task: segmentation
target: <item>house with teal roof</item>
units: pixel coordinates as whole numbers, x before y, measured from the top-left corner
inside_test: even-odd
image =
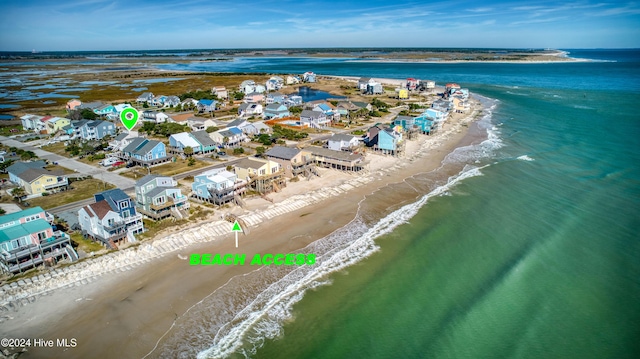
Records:
[[[76,261],[79,257],[71,245],[70,238],[66,233],[56,230],[52,227],[53,216],[45,211],[40,207],[35,207],[18,212],[0,216],[0,271],[7,273],[20,273],[40,265],[54,265],[59,261],[65,259]]]

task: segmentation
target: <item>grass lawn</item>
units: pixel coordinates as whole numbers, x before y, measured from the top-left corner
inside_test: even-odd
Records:
[[[23,130],[22,125],[18,124],[14,124],[16,125],[10,125],[0,126],[0,136],[10,136],[25,133],[27,133],[27,131]]]
[[[83,251],[86,253],[96,252],[105,249],[103,245],[89,239],[83,237],[82,234],[77,232],[70,235],[72,241],[78,244],[78,249]]]
[[[175,162],[171,162],[150,168],[150,173],[165,176],[171,176],[196,169],[212,165],[212,163],[196,159],[194,166],[188,166],[188,161],[178,158]],[[122,176],[134,179],[138,179],[148,174],[148,170],[145,168],[136,167],[131,170],[120,173]]]
[[[90,198],[96,193],[105,190],[115,188],[115,186],[101,181],[97,179],[88,179],[86,180],[71,183],[71,189],[69,190],[45,196],[35,198],[27,200],[31,206],[39,206],[44,209],[48,209],[85,199]]]
[[[50,164],[50,165],[45,166],[45,169],[53,171],[55,170],[59,170],[63,171],[64,174],[72,174],[76,172],[72,170],[62,166]]]
[[[69,155],[65,150],[65,146],[64,142],[58,142],[53,144],[40,147],[43,149],[43,150],[57,154],[65,157],[69,157]]]

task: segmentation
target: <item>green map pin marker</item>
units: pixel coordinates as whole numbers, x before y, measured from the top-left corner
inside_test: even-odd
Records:
[[[136,109],[132,108],[126,108],[121,112],[120,117],[122,124],[129,130],[131,130],[136,124],[138,120],[139,116],[138,112]]]

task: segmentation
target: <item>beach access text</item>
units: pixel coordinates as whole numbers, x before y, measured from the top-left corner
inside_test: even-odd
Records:
[[[315,254],[280,254],[255,254],[249,265],[277,265],[275,266],[285,265],[289,266],[296,265],[300,266],[305,265],[311,265],[315,264]],[[193,266],[200,265],[204,266],[225,265],[245,265],[246,254],[216,254],[206,253],[202,254],[194,253],[190,255],[189,264]]]

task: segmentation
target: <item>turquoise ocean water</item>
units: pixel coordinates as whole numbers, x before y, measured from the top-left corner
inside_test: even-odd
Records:
[[[233,357],[286,358],[636,358],[640,356],[640,133],[640,50],[570,50],[571,56],[601,60],[596,62],[561,64],[427,64],[366,63],[336,59],[250,59],[211,64],[173,65],[169,68],[208,71],[248,71],[282,73],[312,71],[321,74],[400,78],[413,77],[458,83],[487,98],[493,111],[482,120],[490,139],[450,155],[446,162],[461,169],[448,183],[422,178],[425,198],[400,208],[375,224],[357,221],[335,236],[357,244],[314,273],[303,273],[287,283],[305,283],[288,296],[273,294],[249,311],[257,317],[246,321],[237,315],[232,323],[196,343],[200,358],[234,352]]]

